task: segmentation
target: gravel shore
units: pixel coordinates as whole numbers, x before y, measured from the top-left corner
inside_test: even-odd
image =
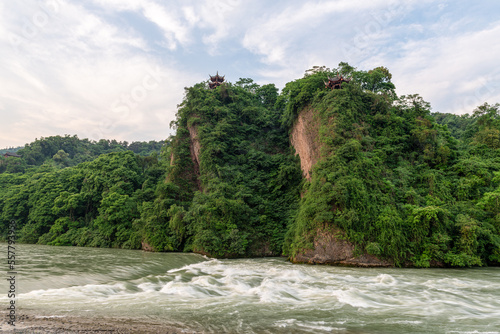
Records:
[[[40,316],[23,313],[19,314],[15,323],[15,327],[7,323],[7,312],[1,311],[2,320],[0,330],[1,333],[24,333],[79,334],[83,333],[88,334],[101,333],[124,334],[134,333],[141,334],[151,333],[166,334],[194,334],[203,333],[184,328],[179,324],[171,324],[167,325],[153,320],[149,321],[144,319],[138,320],[123,318],[105,318],[103,317],[89,318],[69,316],[60,317],[56,316]]]

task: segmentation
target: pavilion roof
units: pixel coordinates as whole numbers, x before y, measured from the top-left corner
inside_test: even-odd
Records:
[[[21,156],[15,153],[11,152],[6,152],[2,155],[4,155],[4,157],[21,157]]]

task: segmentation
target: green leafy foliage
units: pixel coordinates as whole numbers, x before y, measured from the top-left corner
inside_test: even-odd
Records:
[[[305,185],[298,212],[287,234],[284,250],[289,256],[311,247],[315,231],[326,224],[344,230],[347,238],[369,254],[393,260],[397,265],[412,265],[423,267],[438,265],[461,266],[498,264],[500,218],[496,185],[499,180],[494,176],[499,167],[497,139],[498,123],[498,105],[482,105],[470,116],[430,115],[430,105],[417,95],[395,97],[387,68],[380,67],[368,72],[359,72],[342,62],[338,71],[352,75],[353,81],[340,90],[324,91],[314,80],[327,74],[322,71],[312,71],[304,78],[288,84],[281,98],[291,101],[284,113],[284,124],[293,124],[297,113],[306,106],[319,114],[322,158],[314,168],[311,183]],[[294,94],[292,89],[300,89],[300,93]]]
[[[49,165],[43,165],[24,174],[16,174],[6,173],[0,174],[2,189],[0,193],[1,220],[2,234],[6,233],[5,229],[10,219],[16,219],[20,228],[18,237],[21,242],[59,245],[140,248],[142,239],[141,230],[132,223],[141,216],[138,204],[153,198],[156,185],[164,180],[164,171],[159,160],[155,156],[143,157],[136,155],[130,151],[124,151],[102,155],[93,161],[62,169]]]
[[[172,144],[174,165],[169,174],[173,183],[184,189],[190,189],[194,195],[185,201],[181,212],[177,207],[175,215],[170,208],[170,227],[179,235],[188,235],[185,248],[219,257],[237,257],[255,255],[281,254],[284,235],[290,218],[298,201],[298,186],[301,181],[301,173],[298,163],[291,150],[287,136],[287,129],[280,125],[280,112],[274,106],[279,94],[273,85],[259,86],[250,79],[240,79],[235,85],[225,84],[214,90],[207,90],[204,85],[200,84],[186,90],[186,97],[180,106],[176,123],[177,134]],[[198,152],[193,152],[193,144],[196,140],[202,149]]]
[[[0,157],[0,173],[5,172],[25,172],[29,166],[39,166],[45,163],[60,167],[74,166],[82,162],[93,160],[102,154],[106,154],[112,152],[119,152],[129,150],[142,156],[148,156],[154,152],[159,152],[164,143],[155,141],[143,142],[118,142],[115,140],[108,140],[102,139],[98,141],[91,141],[87,139],[80,139],[76,136],[64,135],[66,136],[54,136],[37,139],[33,142],[24,146],[24,148],[8,150],[22,156],[19,158],[8,158]]]

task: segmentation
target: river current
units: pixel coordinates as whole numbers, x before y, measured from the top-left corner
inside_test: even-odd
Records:
[[[194,254],[166,253],[149,253],[141,251],[31,245],[16,245],[17,290],[19,313],[26,311],[44,316],[123,317],[182,325],[189,328],[210,333],[500,333],[500,268],[445,269],[348,268],[325,266],[294,265],[281,258],[217,260]],[[7,292],[0,295],[0,305],[8,305]],[[8,291],[6,280],[2,278],[1,291]]]

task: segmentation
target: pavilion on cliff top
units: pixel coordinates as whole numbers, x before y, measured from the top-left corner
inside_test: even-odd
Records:
[[[223,83],[225,79],[223,78],[226,76],[218,76],[218,70],[216,76],[213,76],[209,75],[210,77],[209,88],[212,89],[213,89],[219,86]]]
[[[350,82],[352,78],[344,78],[342,75],[338,74],[338,75],[332,78],[328,76],[328,82],[324,82],[326,88],[335,89],[341,89],[341,86],[343,82],[347,82],[346,83]]]

